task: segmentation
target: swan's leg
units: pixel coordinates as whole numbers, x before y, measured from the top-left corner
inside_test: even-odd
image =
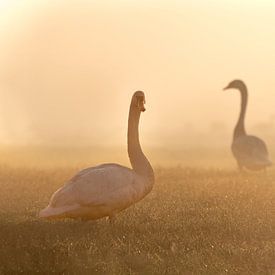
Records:
[[[110,225],[113,225],[115,221],[115,215],[113,214],[111,215],[109,215],[109,221]]]

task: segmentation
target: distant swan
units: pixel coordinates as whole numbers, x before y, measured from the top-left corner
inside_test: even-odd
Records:
[[[259,170],[264,169],[272,164],[269,159],[267,147],[264,141],[255,136],[247,135],[245,129],[244,122],[246,111],[248,96],[247,88],[244,82],[240,80],[234,80],[228,84],[228,86],[224,88],[224,90],[231,89],[238,89],[241,94],[241,109],[238,121],[236,125],[234,130],[233,141],[231,148],[234,156],[237,161],[239,169],[242,170],[244,167],[250,170]]]
[[[117,213],[144,198],[152,189],[154,182],[154,172],[149,162],[143,153],[140,145],[138,127],[141,112],[144,112],[145,96],[142,91],[136,91],[132,97],[128,120],[128,154],[133,170],[118,164],[104,164],[82,170],[52,195],[49,205],[38,214],[42,218],[80,218],[86,220],[93,220],[108,216],[111,221]]]

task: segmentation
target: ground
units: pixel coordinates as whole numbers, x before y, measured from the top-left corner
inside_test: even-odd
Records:
[[[62,274],[275,274],[275,170],[257,173],[239,173],[234,169],[172,167],[168,168],[155,167],[156,181],[153,191],[142,201],[119,214],[114,224],[110,225],[105,219],[87,222],[67,220],[55,221],[45,221],[37,218],[38,211],[46,206],[52,193],[76,172],[80,167],[53,168],[15,167],[3,165],[0,169],[0,274],[22,273],[29,274],[34,272]]]

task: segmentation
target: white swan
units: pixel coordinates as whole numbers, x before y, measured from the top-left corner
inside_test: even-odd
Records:
[[[118,164],[104,164],[82,170],[52,195],[49,205],[44,209],[40,211],[39,216],[42,218],[66,218],[97,219],[108,216],[111,220],[117,213],[142,199],[147,194],[151,191],[154,183],[154,172],[149,162],[143,153],[139,141],[139,134],[138,129],[140,113],[145,111],[144,105],[145,101],[145,94],[141,91],[136,91],[132,97],[128,120],[128,154],[133,170]]]
[[[237,161],[239,169],[242,170],[244,167],[250,170],[259,170],[264,169],[272,164],[269,159],[267,147],[264,141],[255,136],[247,135],[245,129],[244,122],[246,111],[248,96],[247,88],[244,82],[240,80],[234,80],[228,84],[228,86],[224,88],[224,90],[231,89],[238,89],[241,94],[241,109],[238,121],[236,125],[234,130],[233,141],[231,148],[234,156]]]

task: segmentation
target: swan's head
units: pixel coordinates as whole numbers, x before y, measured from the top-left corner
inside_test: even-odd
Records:
[[[242,90],[246,89],[246,87],[245,83],[241,80],[234,80],[230,82],[223,90],[231,89],[235,89]]]
[[[132,98],[132,102],[136,107],[139,111],[144,112],[146,110],[144,106],[145,102],[145,96],[143,92],[141,91],[136,91],[133,96]]]

